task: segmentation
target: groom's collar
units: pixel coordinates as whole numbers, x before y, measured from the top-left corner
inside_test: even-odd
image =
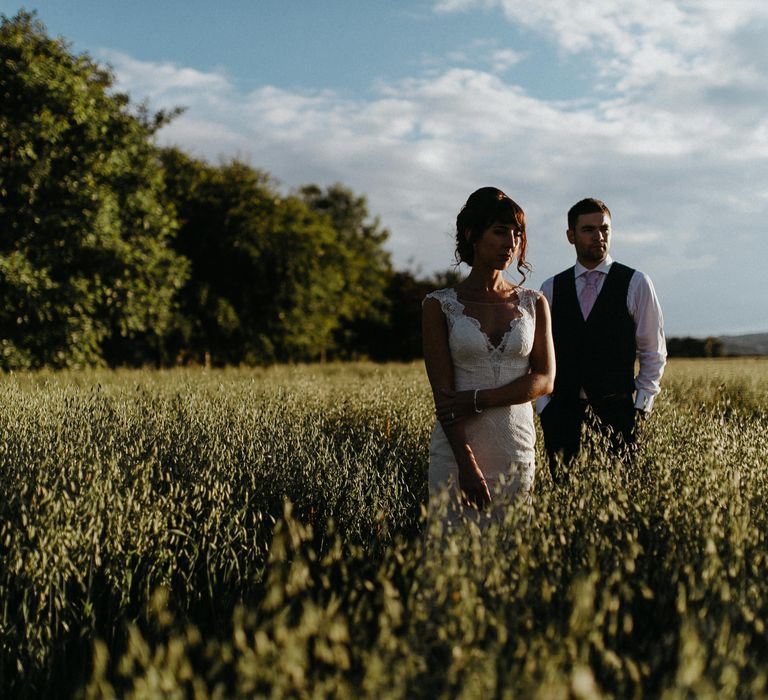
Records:
[[[609,254],[599,265],[592,269],[608,274],[613,261]],[[589,269],[585,267],[580,263],[577,260],[574,267],[574,277],[577,278]]]

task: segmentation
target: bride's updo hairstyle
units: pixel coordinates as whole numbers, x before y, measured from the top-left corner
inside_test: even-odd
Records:
[[[455,256],[458,263],[464,262],[472,267],[474,260],[474,245],[491,225],[497,222],[514,226],[520,233],[520,241],[517,254],[517,269],[524,281],[532,266],[524,260],[527,244],[525,215],[521,207],[500,190],[494,187],[483,187],[472,193],[458,215],[456,223],[456,247]]]

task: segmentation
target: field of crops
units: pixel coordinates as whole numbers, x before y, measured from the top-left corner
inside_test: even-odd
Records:
[[[607,458],[597,442],[581,456],[567,488],[553,486],[545,468],[538,471],[532,508],[517,507],[483,533],[469,527],[449,535],[426,529],[419,515],[426,496],[427,449],[433,409],[421,365],[343,365],[216,371],[41,373],[0,377],[0,697],[595,698],[767,697],[768,687],[768,360],[672,361],[652,420],[644,426],[643,447],[631,469]]]

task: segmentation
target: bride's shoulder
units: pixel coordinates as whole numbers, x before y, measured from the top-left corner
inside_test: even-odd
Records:
[[[541,292],[542,291],[522,286],[522,285],[517,287],[518,292],[521,297],[529,297],[537,299],[541,296]]]
[[[444,301],[456,298],[456,291],[454,287],[448,287],[436,290],[435,290],[426,294],[424,298],[424,302],[428,299],[434,299],[442,303]]]
[[[542,294],[540,290],[533,289],[521,286],[517,286],[518,296],[520,304],[533,310]]]
[[[460,312],[461,306],[458,300],[456,290],[452,287],[448,287],[442,289],[436,290],[427,294],[422,301],[422,307],[426,309],[427,305],[433,305],[435,309],[439,308],[445,316],[449,318]]]

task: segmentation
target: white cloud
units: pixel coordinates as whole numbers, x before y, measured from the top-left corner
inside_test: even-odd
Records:
[[[499,49],[492,52],[493,69],[497,72],[503,72],[524,60],[525,54],[521,52],[508,49]]]
[[[438,0],[434,6],[435,12],[447,12],[466,11],[480,7],[491,7],[496,3],[492,0]]]
[[[462,67],[473,69],[486,69],[495,74],[506,72],[526,59],[528,54],[506,47],[500,47],[497,41],[486,38],[473,40],[440,56],[430,55],[424,57],[423,62],[425,66],[433,70],[444,71],[451,68]]]
[[[651,4],[634,0],[591,0],[584,2],[565,0],[442,0],[433,7],[439,13],[497,8],[512,22],[552,39],[567,53],[584,53],[594,57],[596,71],[604,77],[604,87],[622,90],[654,89],[656,81],[677,78],[695,79],[705,84],[740,79],[732,71],[743,72],[743,67],[734,66],[734,35],[751,27],[762,26],[763,37],[768,19],[768,6],[752,0],[733,0],[728,3],[717,0],[656,0]],[[762,72],[752,72],[741,77],[758,78],[765,85]],[[765,61],[765,41],[758,40],[758,49]]]
[[[584,3],[498,0],[495,4],[513,21],[555,38],[563,52],[586,52],[593,57],[604,89],[579,101],[535,99],[521,86],[504,78],[504,71],[524,58],[514,51],[492,45],[482,59],[471,44],[447,66],[395,82],[378,82],[374,98],[358,99],[329,91],[297,92],[268,85],[244,94],[222,73],[203,73],[180,66],[146,63],[121,54],[110,54],[122,88],[157,107],[188,106],[187,112],[162,131],[159,137],[214,161],[223,155],[243,157],[293,187],[313,181],[323,185],[339,180],[368,197],[370,208],[392,232],[391,246],[398,267],[411,261],[427,271],[445,269],[452,261],[452,228],[455,214],[472,189],[489,184],[500,186],[523,205],[530,219],[530,258],[536,269],[533,284],[571,263],[572,251],[565,240],[565,210],[580,197],[594,195],[606,200],[614,213],[616,256],[650,273],[664,302],[667,327],[674,333],[726,332],[735,318],[745,327],[739,300],[748,295],[749,279],[761,274],[755,260],[768,258],[768,239],[762,231],[768,210],[764,176],[768,156],[767,83],[760,69],[766,46],[752,27],[766,17],[748,4],[734,3],[720,12],[719,3],[658,1],[650,13],[645,3],[611,0]],[[696,319],[691,316],[689,294],[706,295],[709,276],[723,277],[724,265],[738,273],[728,278],[739,293],[718,295],[723,303]],[[470,11],[479,4],[471,0],[443,0],[436,8],[443,12]]]
[[[220,73],[208,73],[170,63],[149,63],[138,60],[122,52],[107,50],[98,51],[98,56],[117,69],[118,86],[127,88],[144,98],[166,100],[173,97],[182,98],[188,96],[197,99],[206,94],[211,97],[232,91],[232,86],[226,76]]]

